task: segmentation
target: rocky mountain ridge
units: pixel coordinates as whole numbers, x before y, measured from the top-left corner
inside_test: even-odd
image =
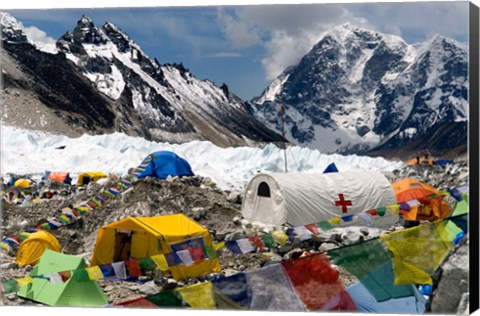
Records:
[[[266,127],[245,111],[242,100],[228,91],[228,86],[217,87],[210,81],[197,79],[181,64],[162,64],[146,55],[137,44],[116,26],[107,22],[99,29],[86,15],[80,19],[73,31],[66,32],[57,42],[55,53],[45,53],[30,42],[14,17],[8,14],[2,14],[2,59],[6,61],[2,68],[5,90],[5,107],[2,119],[7,124],[27,128],[77,135],[87,132],[98,133],[108,133],[116,131],[157,141],[182,142],[194,140],[208,140],[222,147],[253,145],[269,142],[282,142],[283,138]]]
[[[468,108],[468,51],[462,44],[439,35],[425,42],[411,45],[398,36],[383,34],[346,24],[337,27],[325,34],[322,38],[301,60],[298,64],[288,68],[257,98],[247,105],[249,111],[275,131],[282,132],[282,121],[278,113],[281,106],[285,109],[285,133],[291,142],[330,153],[383,153],[398,154],[405,150],[411,153],[424,148],[441,155],[449,151],[466,152]]]

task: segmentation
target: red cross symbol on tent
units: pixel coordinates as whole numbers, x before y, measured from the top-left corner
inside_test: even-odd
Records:
[[[352,201],[350,200],[345,200],[344,195],[342,194],[338,194],[339,198],[339,201],[334,201],[336,206],[341,206],[342,208],[342,213],[347,213],[347,206],[352,206]]]

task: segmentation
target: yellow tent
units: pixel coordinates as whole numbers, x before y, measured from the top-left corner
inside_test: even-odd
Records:
[[[61,252],[61,247],[56,237],[46,231],[42,230],[32,234],[20,244],[16,256],[16,261],[20,266],[33,265],[37,263],[47,248],[56,252]]]
[[[100,179],[102,178],[106,178],[107,176],[106,174],[100,171],[96,171],[98,172],[87,172],[80,174],[77,181],[77,185],[80,186],[86,184],[87,184],[90,182],[95,182]]]
[[[92,259],[91,265],[99,265],[126,260],[130,258],[141,258],[153,256],[159,254],[167,254],[184,250],[200,250],[204,251],[205,247],[213,246],[212,240],[209,231],[193,220],[182,214],[164,216],[148,217],[129,217],[101,228],[98,235]],[[179,280],[191,277],[197,277],[214,272],[220,272],[220,267],[217,259],[208,259],[204,256],[205,260],[196,261],[191,265],[173,265],[168,268],[174,279]]]
[[[30,182],[26,179],[22,179],[24,178],[20,179],[19,179],[15,181],[14,185],[15,187],[26,188],[30,188]]]

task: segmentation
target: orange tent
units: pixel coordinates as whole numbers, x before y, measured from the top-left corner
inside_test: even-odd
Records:
[[[424,158],[420,158],[417,164],[417,158],[414,158],[407,161],[407,165],[415,165],[419,164],[421,165],[425,165],[425,164],[430,166],[434,165],[434,160],[433,160],[429,158],[428,159]]]
[[[448,216],[451,212],[451,207],[444,201],[440,191],[429,185],[416,180],[414,179],[408,178],[393,183],[392,185],[398,203],[405,202],[412,200],[418,200],[421,204],[410,208],[409,211],[402,210],[401,212],[405,220],[427,220],[432,221],[438,219],[442,219]]]
[[[48,178],[58,182],[64,183],[71,184],[71,180],[70,176],[68,172],[51,172],[48,176]]]

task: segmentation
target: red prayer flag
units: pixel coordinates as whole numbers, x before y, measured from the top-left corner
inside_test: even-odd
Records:
[[[316,224],[307,224],[309,225],[305,225],[305,228],[312,232],[315,235],[317,235],[321,233],[319,232]]]
[[[266,249],[265,244],[264,246],[263,240],[259,237],[261,236],[250,236],[248,238],[256,248],[260,249],[261,251]]]
[[[188,250],[193,261],[196,262],[201,261],[205,259],[205,255],[202,249],[200,248],[188,248]]]
[[[332,298],[323,306],[321,310],[326,311],[357,311],[357,308],[355,303],[347,291],[343,290],[341,293],[336,296]]]
[[[123,302],[112,304],[115,306],[122,306],[131,308],[138,307],[147,307],[158,308],[158,306],[154,304],[149,301],[144,297],[140,297],[135,299]]]
[[[128,275],[134,277],[139,277],[142,275],[141,272],[141,268],[138,260],[136,259],[131,259],[124,261],[126,267],[128,271]]]
[[[328,258],[323,252],[312,256],[299,258],[294,260],[283,261],[281,264],[285,269],[294,286],[297,293],[309,310],[319,310],[334,297],[338,295],[344,290],[339,278],[339,273],[331,267]]]

